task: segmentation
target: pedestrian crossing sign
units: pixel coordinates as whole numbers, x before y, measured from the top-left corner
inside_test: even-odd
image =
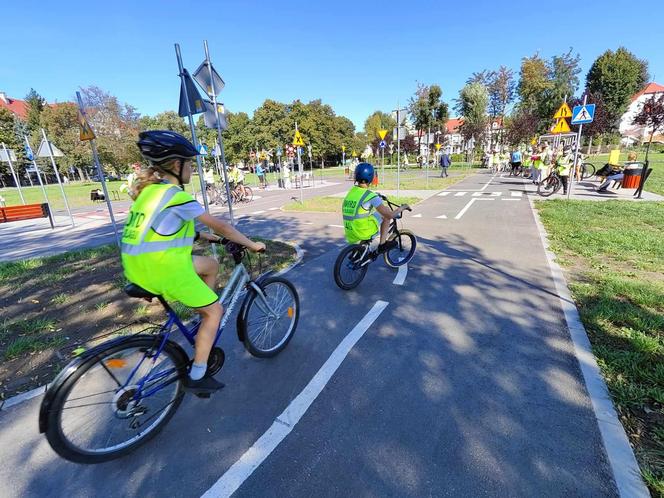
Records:
[[[573,110],[571,124],[583,124],[590,123],[594,120],[595,104],[587,104],[585,105],[575,106]]]
[[[554,119],[567,118],[572,117],[572,112],[568,104],[565,101],[554,115]]]
[[[305,145],[302,137],[299,131],[297,129],[293,140],[293,145],[296,146],[303,146]]]

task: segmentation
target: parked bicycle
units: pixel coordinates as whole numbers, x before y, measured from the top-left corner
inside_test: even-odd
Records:
[[[538,194],[544,197],[548,197],[557,192],[561,189],[562,185],[562,181],[558,173],[556,168],[554,167],[549,175],[543,180],[538,183],[537,190]]]
[[[141,334],[115,339],[85,352],[68,364],[50,385],[41,404],[38,427],[55,451],[66,460],[82,463],[97,463],[115,459],[132,451],[156,435],[174,415],[184,398],[183,383],[188,373],[191,361],[183,348],[170,337],[174,330],[179,330],[188,342],[193,346],[200,322],[196,320],[186,327],[162,296],[155,295],[136,285],[130,284],[124,290],[133,298],[158,299],[166,311],[167,321],[153,334]],[[224,351],[217,346],[223,330],[240,300],[244,296],[237,319],[237,337],[252,355],[259,357],[273,357],[284,349],[293,336],[298,323],[300,308],[297,291],[289,281],[268,272],[253,280],[242,262],[246,252],[244,247],[224,239],[222,243],[233,257],[236,266],[219,299],[225,309],[208,362],[207,376],[215,375],[224,364]],[[195,394],[201,398],[210,394]]]
[[[379,255],[376,250],[371,250],[372,238],[345,247],[337,257],[334,267],[334,281],[342,290],[349,290],[358,286],[366,274],[369,264],[377,259]],[[417,239],[411,231],[399,228],[397,220],[402,218],[401,213],[391,221],[386,243],[391,244],[383,254],[385,263],[390,267],[397,268],[406,264],[413,258],[416,249]],[[392,209],[400,207],[392,202],[385,196],[378,194]],[[407,207],[408,212],[413,210]]]
[[[209,186],[207,192],[208,200],[209,204],[227,205],[228,201],[226,190],[224,185],[219,186]],[[245,185],[243,191],[238,184],[231,188],[231,202],[235,204],[243,202],[247,203],[252,201],[254,196],[252,188]],[[202,195],[200,192],[196,192],[195,198],[201,203],[203,202]]]

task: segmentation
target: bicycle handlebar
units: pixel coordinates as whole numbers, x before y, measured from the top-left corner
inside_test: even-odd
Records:
[[[391,208],[403,208],[403,209],[408,211],[412,211],[412,208],[407,204],[398,205],[390,201],[386,196],[379,193],[376,194],[383,200],[386,201]],[[399,218],[401,217],[400,215]]]

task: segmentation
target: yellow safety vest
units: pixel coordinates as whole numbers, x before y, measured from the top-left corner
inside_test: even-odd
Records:
[[[370,211],[362,207],[363,204],[376,197],[375,193],[367,189],[361,188],[357,186],[353,186],[346,196],[343,202],[342,209],[343,218],[346,240],[350,243],[355,243],[363,240],[367,240],[374,236],[377,231],[379,226],[377,220]]]

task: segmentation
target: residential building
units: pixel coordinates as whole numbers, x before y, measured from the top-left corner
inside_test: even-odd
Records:
[[[664,86],[654,82],[650,82],[642,90],[633,96],[630,104],[627,110],[620,119],[619,130],[622,138],[621,141],[624,145],[633,145],[649,141],[651,129],[640,125],[633,125],[632,121],[636,115],[640,112],[644,103],[652,97],[658,98],[664,94]],[[653,142],[664,143],[664,134],[658,134],[653,137]]]
[[[25,120],[27,116],[28,107],[26,101],[9,97],[4,91],[0,91],[0,108],[5,108],[11,112],[20,119]]]

